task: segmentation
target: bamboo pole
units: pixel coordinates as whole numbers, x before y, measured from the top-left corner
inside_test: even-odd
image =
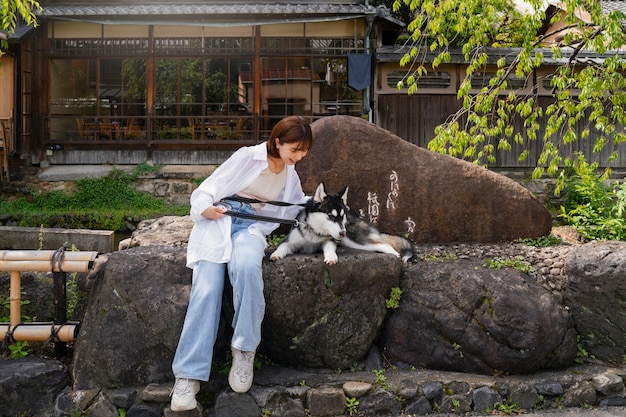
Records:
[[[17,326],[10,325],[6,323],[0,323],[0,337],[3,341],[8,332],[12,330],[11,340],[17,342],[22,341],[45,342],[53,335],[53,330],[56,336],[52,342],[74,342],[78,328],[76,324],[69,324],[57,325],[38,323],[31,323],[21,324]]]
[[[0,250],[0,260],[45,260],[50,261],[53,254],[57,251],[51,250]],[[64,258],[68,260],[83,261],[94,261],[97,255],[97,252],[91,251],[87,251],[83,252],[79,251],[64,251]]]
[[[20,322],[21,318],[21,277],[19,271],[11,271],[10,278],[10,322],[12,326],[16,326]]]
[[[25,272],[23,271],[36,272],[88,272],[92,265],[92,262],[84,261],[73,261],[65,260],[61,262],[60,269],[55,263],[55,268],[52,270],[51,260],[38,260],[30,261],[24,260],[8,261],[0,260],[0,271],[18,271]]]
[[[88,272],[99,252],[43,251],[11,250],[1,250],[0,255],[0,271],[10,271],[10,323],[0,323],[0,340],[4,340],[8,337],[12,341],[26,341],[45,342],[51,339],[55,344],[59,343],[74,342],[78,326],[69,324],[57,323],[53,324],[37,323],[21,324],[21,281],[20,272],[26,271],[37,272],[52,272],[56,275],[62,275],[64,281],[66,272]],[[60,290],[65,291],[64,284]],[[58,321],[56,315],[54,321]]]
[[[97,252],[75,252],[67,251],[63,252],[58,263],[54,262],[53,258],[57,252],[49,250],[45,251],[5,250],[0,252],[0,271],[62,272],[87,272],[91,267],[98,254]]]

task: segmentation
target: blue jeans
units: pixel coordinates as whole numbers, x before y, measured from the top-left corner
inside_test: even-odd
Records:
[[[255,221],[232,217],[232,234],[233,248],[231,259],[227,264],[200,261],[193,270],[190,298],[182,331],[172,365],[172,369],[176,378],[187,378],[204,381],[209,381],[214,346],[219,327],[226,269],[233,289],[234,316],[232,326],[234,331],[231,346],[243,351],[255,351],[261,341],[261,326],[265,311],[265,301],[263,292],[262,263],[264,255],[265,243],[258,237],[250,234],[246,228]],[[256,213],[247,203],[230,202],[232,210],[248,213]]]

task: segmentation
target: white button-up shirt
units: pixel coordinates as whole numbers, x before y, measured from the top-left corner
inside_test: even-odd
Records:
[[[234,195],[248,187],[268,166],[267,155],[267,146],[264,142],[258,145],[240,148],[226,161],[220,166],[192,192],[190,200],[191,206],[190,217],[195,222],[188,241],[187,258],[187,267],[193,268],[200,259],[219,263],[229,262],[232,250],[231,231],[231,216],[225,216],[217,220],[211,220],[204,217],[200,214],[224,198]],[[299,177],[293,165],[286,165],[287,173],[285,189],[281,193],[276,200],[297,204],[304,203],[307,199],[302,189]],[[294,219],[301,209],[298,205],[282,207],[265,204],[258,214],[265,216],[286,219]],[[263,222],[258,221],[252,224],[249,228],[250,233],[261,238],[266,244],[266,236],[278,227],[279,223]]]

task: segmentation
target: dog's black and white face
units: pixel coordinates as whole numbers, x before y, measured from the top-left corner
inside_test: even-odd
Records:
[[[324,184],[322,182],[318,187],[313,198],[314,205],[309,213],[307,222],[309,223],[310,228],[314,230],[321,235],[329,236],[336,241],[340,241],[346,234],[347,213],[349,209],[347,205],[347,194],[348,188],[347,186],[337,194],[327,194]]]

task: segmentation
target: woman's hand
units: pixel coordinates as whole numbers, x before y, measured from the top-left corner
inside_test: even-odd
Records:
[[[203,217],[204,217],[211,220],[216,220],[221,218],[225,216],[226,208],[222,206],[210,206],[201,213]]]

